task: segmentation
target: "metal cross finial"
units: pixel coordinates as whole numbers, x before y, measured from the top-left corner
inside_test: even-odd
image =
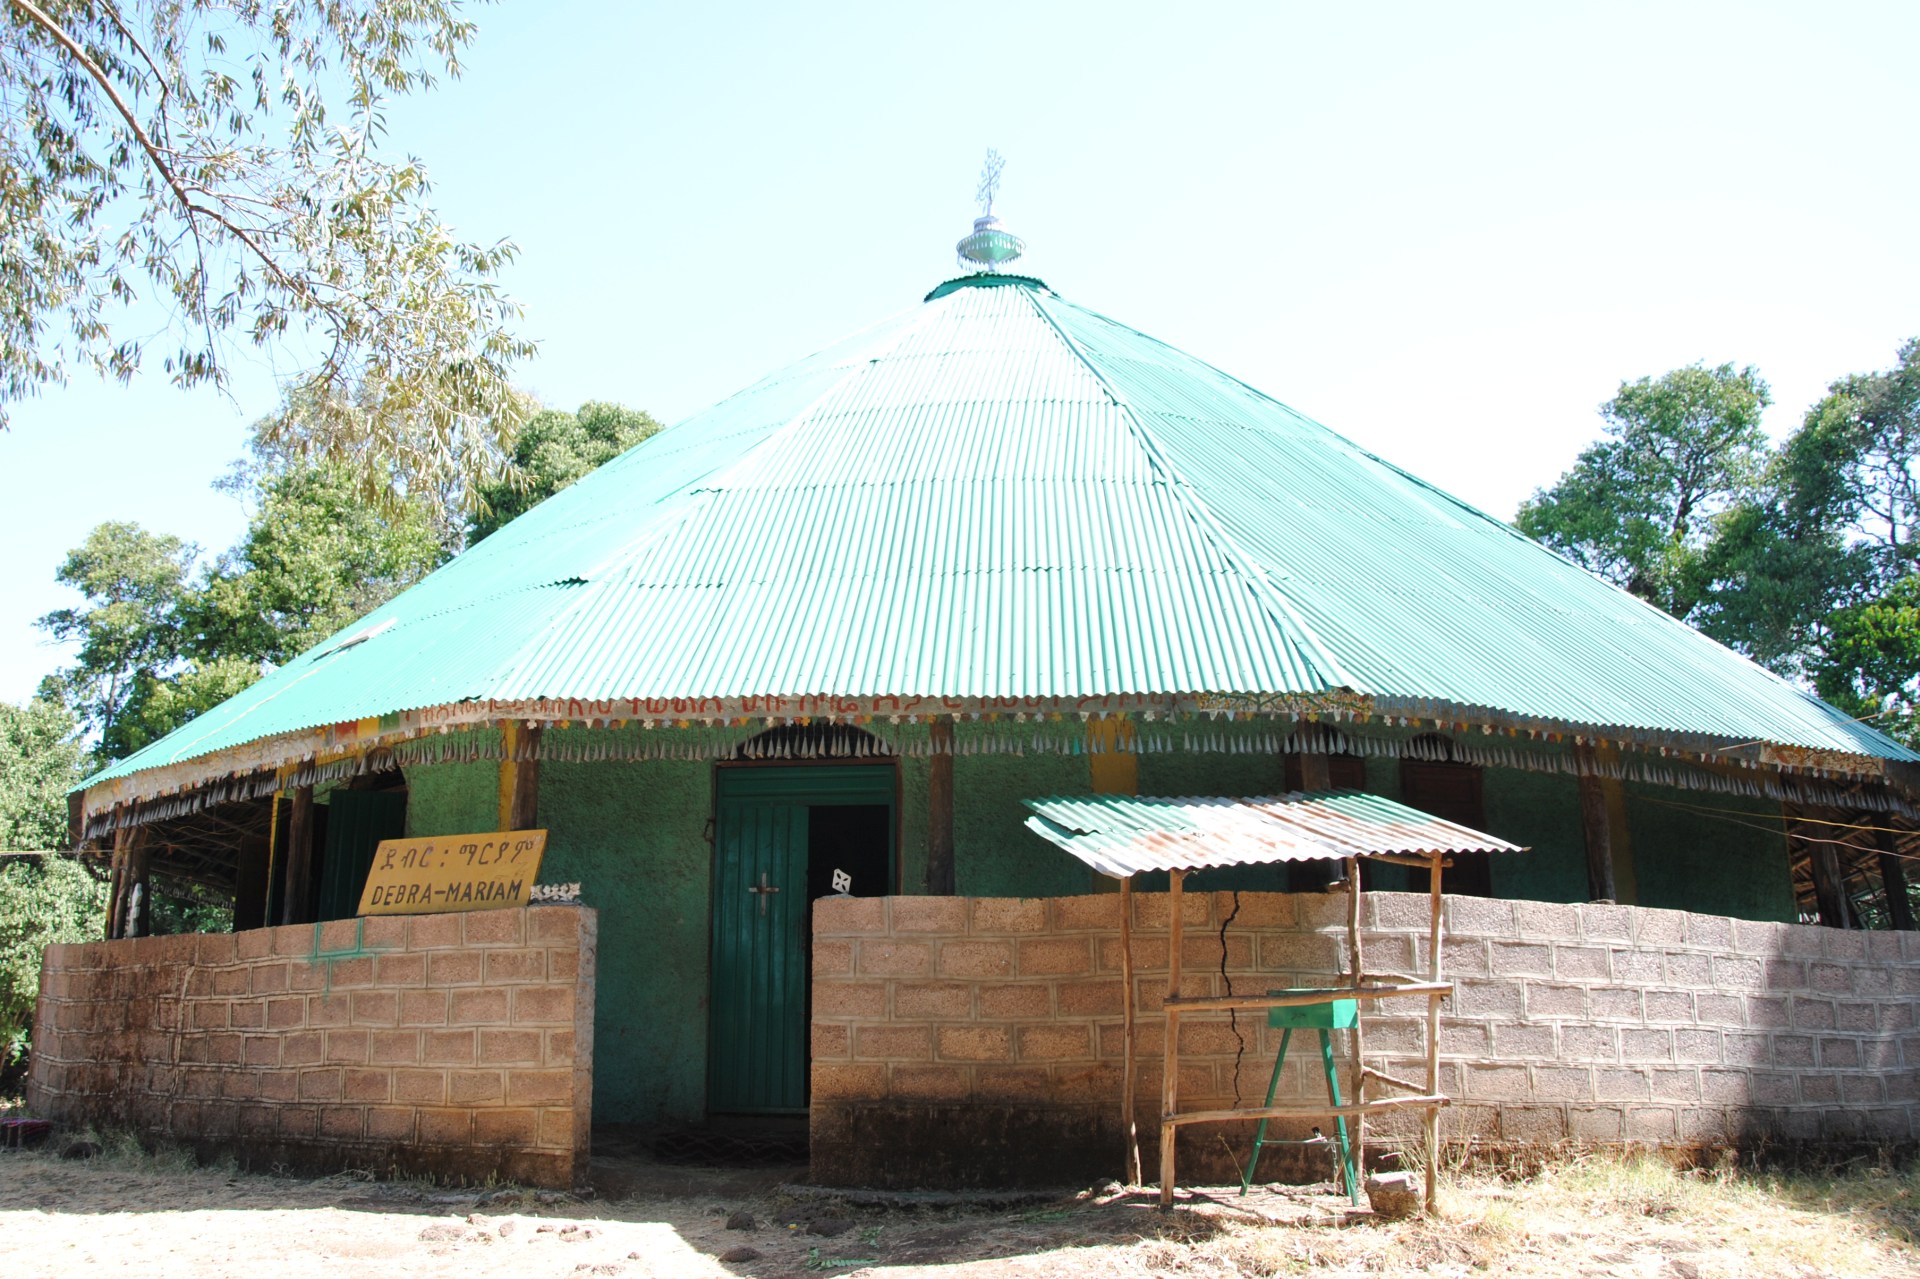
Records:
[[[976,195],[983,215],[991,215],[993,202],[998,189],[1005,162],[1000,153],[995,149],[988,149]]]
[[[768,912],[768,900],[770,895],[780,892],[780,888],[769,883],[767,874],[764,870],[760,872],[758,885],[749,885],[746,891],[758,897],[761,916],[766,916]]]

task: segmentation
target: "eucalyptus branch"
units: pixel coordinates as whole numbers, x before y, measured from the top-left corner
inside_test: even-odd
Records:
[[[66,50],[97,84],[117,111],[160,175],[182,206],[191,211],[192,203],[171,167],[108,75],[73,37],[62,26],[29,0],[9,0],[10,5],[37,25]]]
[[[123,379],[135,373],[155,333],[116,331],[136,323],[139,275],[156,287],[168,331],[184,333],[174,374],[181,384],[225,380],[225,340],[243,334],[261,348],[301,334],[319,343],[294,385],[301,393],[274,429],[288,451],[346,466],[367,491],[430,494],[437,506],[465,505],[502,458],[524,409],[508,378],[509,365],[533,349],[507,328],[520,313],[492,279],[513,256],[511,244],[462,244],[433,214],[421,170],[380,157],[384,98],[429,87],[437,67],[458,74],[457,53],[473,36],[456,0],[286,0],[269,7],[212,0],[100,0],[66,9],[50,0],[6,0],[15,20],[0,26],[0,97],[8,127],[0,130],[0,193],[23,227],[0,271],[0,428],[7,404],[84,363]],[[353,127],[332,127],[326,97],[337,78],[345,83]],[[231,39],[248,69],[236,75],[222,60]]]
[[[123,19],[116,4],[104,1],[100,6],[122,38],[146,64],[158,87],[158,109],[163,110],[171,91],[168,78],[142,43],[133,33]]]

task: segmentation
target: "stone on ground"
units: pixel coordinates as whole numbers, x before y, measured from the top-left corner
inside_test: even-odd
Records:
[[[1380,1216],[1390,1218],[1407,1217],[1419,1211],[1421,1202],[1420,1187],[1411,1172],[1400,1171],[1380,1173],[1369,1176],[1364,1183],[1366,1192],[1373,1211]]]

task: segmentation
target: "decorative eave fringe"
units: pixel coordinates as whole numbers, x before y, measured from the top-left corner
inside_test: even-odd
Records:
[[[875,716],[858,725],[827,722],[783,726],[791,731],[770,735],[768,722],[695,723],[669,728],[623,722],[603,727],[552,725],[543,734],[519,734],[511,758],[573,764],[678,761],[924,758],[942,752],[960,756],[1209,753],[1276,756],[1298,752],[1464,763],[1551,775],[1593,774],[1610,779],[1769,801],[1920,816],[1920,810],[1884,785],[1858,792],[1815,776],[1790,776],[1734,758],[1738,773],[1724,773],[1660,757],[1649,747],[1619,741],[1620,755],[1476,744],[1455,724],[1451,734],[1400,735],[1379,722],[1340,725],[1239,711],[1188,713],[1173,719],[1124,716],[1132,731],[1096,737],[1086,717],[1065,715],[1038,717],[991,715],[959,720],[954,733],[934,735],[930,721],[890,722]],[[498,728],[473,728],[425,733],[323,761],[309,760],[280,769],[210,780],[187,792],[132,803],[89,815],[83,838],[102,839],[124,825],[144,825],[301,786],[318,786],[386,769],[498,762],[510,757]],[[1541,733],[1553,741],[1591,742],[1569,732]]]

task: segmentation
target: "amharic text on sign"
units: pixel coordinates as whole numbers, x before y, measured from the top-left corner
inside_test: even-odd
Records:
[[[526,906],[538,872],[547,839],[547,830],[520,831],[381,841],[377,848],[359,906],[360,915],[453,912]]]

